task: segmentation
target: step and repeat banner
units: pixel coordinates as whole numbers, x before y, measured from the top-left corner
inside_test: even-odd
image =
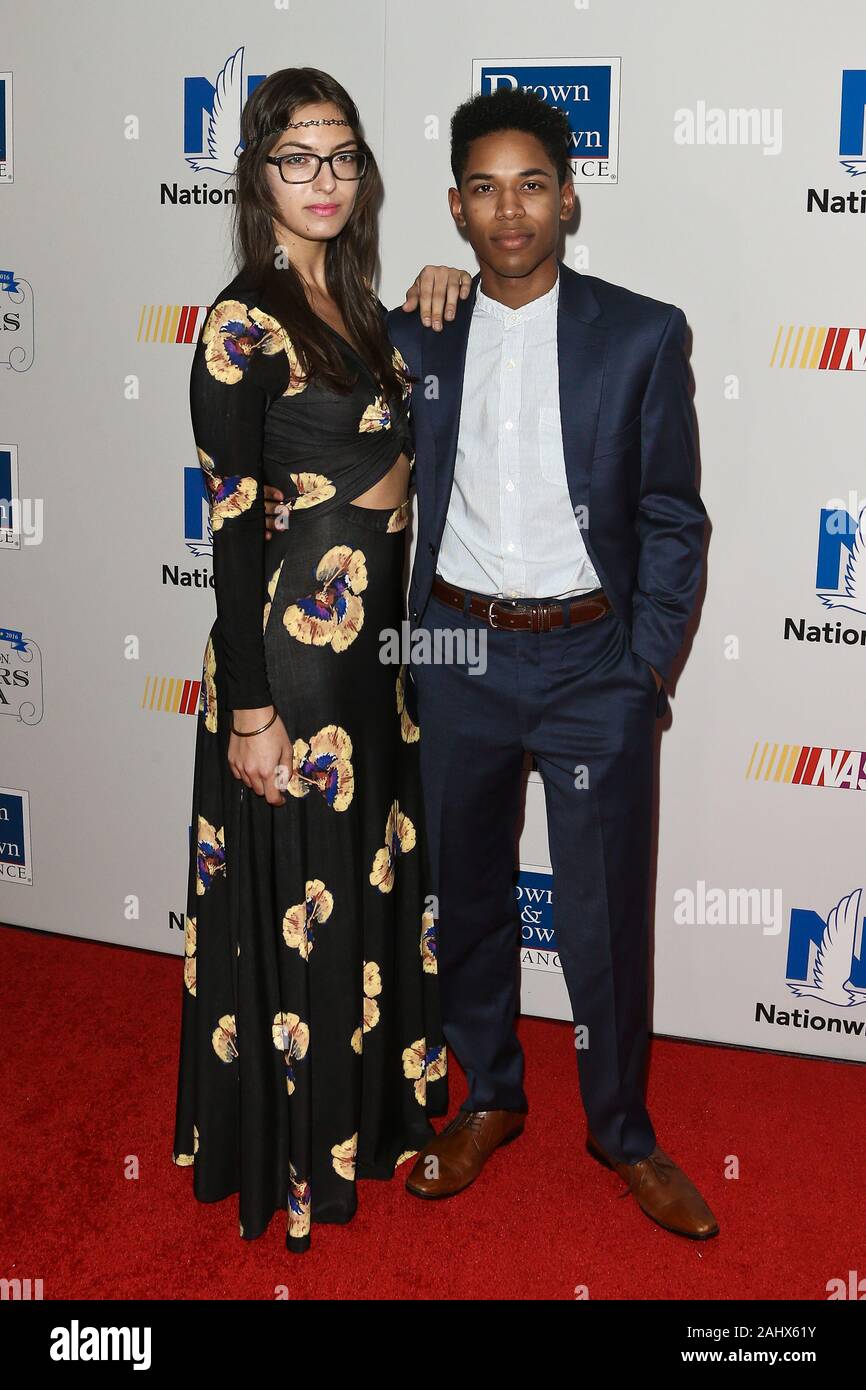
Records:
[[[214,612],[208,513],[188,416],[188,370],[207,307],[233,273],[227,233],[241,108],[252,88],[276,68],[309,64],[331,71],[355,97],[384,175],[379,296],[392,307],[426,261],[477,268],[448,214],[450,113],[471,92],[526,85],[569,114],[580,219],[567,231],[562,254],[570,266],[684,308],[691,330],[703,497],[709,516],[705,584],[657,733],[658,789],[653,1021],[657,1033],[862,1061],[866,1055],[866,684],[866,302],[862,293],[866,195],[866,19],[861,0],[816,7],[753,0],[611,0],[412,4],[388,0],[265,0],[240,6],[230,0],[91,0],[73,7],[52,0],[6,16],[0,49],[0,922],[182,954],[195,727],[204,645]],[[557,955],[543,788],[530,766],[518,845],[524,1012],[570,1017]]]

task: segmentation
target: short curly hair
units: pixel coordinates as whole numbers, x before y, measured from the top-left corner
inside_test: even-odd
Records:
[[[507,130],[518,130],[535,136],[544,147],[556,170],[560,186],[564,183],[568,174],[570,127],[566,114],[531,91],[503,86],[490,94],[478,94],[461,104],[451,118],[451,166],[455,184],[458,188],[467,166],[469,146],[473,140],[492,133]]]

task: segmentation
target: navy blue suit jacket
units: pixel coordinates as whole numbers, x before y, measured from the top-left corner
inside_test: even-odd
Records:
[[[683,639],[700,580],[706,512],[695,484],[696,440],[684,338],[687,322],[681,309],[592,276],[577,273],[561,261],[558,318],[559,396],[564,456],[569,492],[587,552],[616,613],[629,627],[632,648],[666,679]],[[408,599],[410,626],[422,619],[430,595],[453,482],[467,340],[480,274],[475,274],[470,295],[458,303],[455,318],[437,332],[422,325],[419,314],[396,309],[388,314],[388,332],[419,382],[412,387],[412,416],[415,440],[414,478],[418,501],[418,531]],[[659,691],[657,715],[668,707],[665,685]]]

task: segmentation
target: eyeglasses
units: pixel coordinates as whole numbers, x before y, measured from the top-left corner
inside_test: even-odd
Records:
[[[286,183],[301,183],[316,180],[324,163],[329,164],[335,178],[344,181],[358,181],[363,175],[367,166],[368,156],[363,150],[338,151],[330,156],[321,156],[310,153],[292,153],[275,157],[270,156],[266,157],[266,162],[276,165],[279,169],[282,180]]]

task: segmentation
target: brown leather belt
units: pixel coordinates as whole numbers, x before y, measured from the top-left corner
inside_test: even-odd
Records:
[[[505,599],[472,594],[468,607],[468,613],[484,620],[493,628],[518,629],[542,632],[563,626],[565,608],[570,607],[570,625],[594,621],[603,616],[612,606],[604,591],[598,588],[590,595],[573,597],[560,602],[547,601],[529,602],[517,599]],[[457,609],[464,610],[465,591],[436,575],[432,587],[432,593],[445,603]]]

